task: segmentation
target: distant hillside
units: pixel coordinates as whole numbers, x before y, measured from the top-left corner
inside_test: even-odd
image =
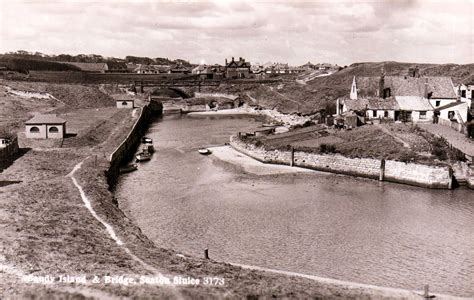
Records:
[[[6,66],[10,70],[18,71],[23,70],[48,71],[80,71],[77,67],[70,65],[56,62],[40,60],[25,58],[6,56],[2,55],[0,58],[0,65]]]

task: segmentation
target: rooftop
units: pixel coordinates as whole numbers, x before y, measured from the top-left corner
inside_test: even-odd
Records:
[[[46,114],[42,115],[38,114],[39,115],[36,115],[31,119],[25,122],[25,124],[29,125],[36,124],[62,124],[66,123],[66,120],[63,119],[58,117],[54,114]]]
[[[415,96],[424,97],[425,87],[425,82],[427,85],[427,92],[431,94],[431,98],[446,98],[453,99],[457,98],[452,82],[450,77],[421,77],[399,76],[384,76],[384,88],[391,88],[391,94],[395,96]],[[378,97],[379,86],[381,77],[377,76],[378,77],[356,77],[356,83],[358,96],[366,97],[364,96]]]

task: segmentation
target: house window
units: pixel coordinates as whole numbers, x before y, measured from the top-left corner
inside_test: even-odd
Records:
[[[426,111],[420,111],[419,115],[419,119],[426,119]]]
[[[58,128],[53,126],[54,127],[50,127],[49,130],[50,133],[58,133],[59,132]]]
[[[389,88],[385,88],[383,91],[383,97],[384,99],[390,97],[391,95],[391,89]]]
[[[448,118],[451,120],[453,120],[455,116],[455,115],[454,111],[448,111]]]
[[[388,118],[388,111],[384,111],[384,118]]]
[[[36,133],[40,132],[39,128],[35,126],[33,127],[31,127],[30,130],[31,133]]]
[[[377,111],[375,110],[374,110],[372,111],[373,115],[374,119],[377,115]]]
[[[465,98],[466,96],[466,90],[461,90],[461,97]]]
[[[122,104],[123,106],[127,106],[127,101],[123,101]]]
[[[440,101],[436,101],[435,104],[436,107],[440,106]]]

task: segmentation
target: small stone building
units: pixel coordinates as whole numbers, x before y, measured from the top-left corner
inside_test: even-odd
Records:
[[[119,108],[129,108],[133,109],[134,107],[134,100],[132,99],[124,99],[122,100],[116,100],[116,107]]]
[[[29,138],[45,139],[52,138],[64,138],[66,131],[66,120],[62,119],[58,117],[54,114],[46,114],[44,115],[37,115],[32,118],[25,123],[25,129],[26,137]]]

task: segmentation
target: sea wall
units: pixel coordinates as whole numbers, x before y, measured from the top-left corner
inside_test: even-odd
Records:
[[[196,98],[211,97],[217,97],[226,98],[232,100],[234,100],[238,98],[239,97],[238,95],[222,93],[205,93],[195,92],[195,96]]]
[[[141,108],[139,115],[135,123],[129,133],[119,146],[111,153],[108,159],[110,164],[106,173],[108,183],[110,187],[114,186],[119,175],[120,167],[125,161],[129,161],[133,156],[140,143],[141,138],[147,129],[152,119],[162,114],[162,104],[155,101],[150,101],[149,103]]]
[[[323,154],[311,153],[300,151],[284,150],[267,150],[262,146],[258,147],[252,144],[246,143],[236,136],[232,136],[230,140],[230,145],[236,150],[264,163],[291,165],[315,170],[368,178],[384,181],[395,182],[430,188],[448,189],[452,188],[452,170],[447,167],[430,166],[412,163],[407,163],[382,159],[360,158],[350,158],[335,154]]]

